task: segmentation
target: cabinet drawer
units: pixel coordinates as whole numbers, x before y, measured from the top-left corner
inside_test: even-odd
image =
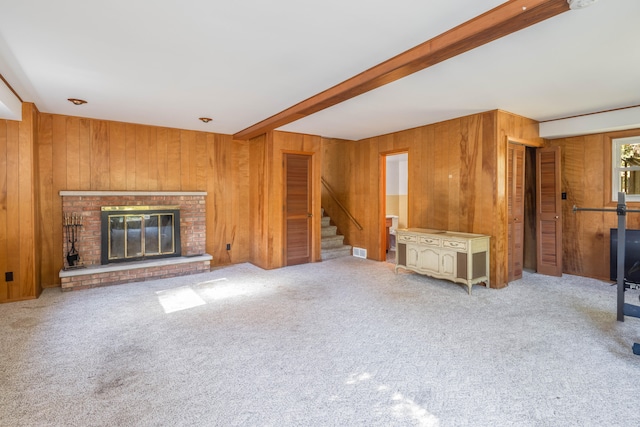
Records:
[[[467,249],[467,242],[448,240],[444,239],[443,242],[442,246],[444,247],[453,249],[461,251],[466,251]]]
[[[418,239],[418,236],[414,235],[410,235],[400,234],[398,236],[398,241],[401,242],[417,243]]]
[[[419,236],[419,243],[422,244],[432,246],[440,246],[441,240],[440,238],[437,238],[425,236]]]

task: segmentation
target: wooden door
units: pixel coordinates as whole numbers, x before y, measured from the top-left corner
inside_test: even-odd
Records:
[[[312,240],[312,222],[311,155],[284,153],[284,169],[285,183],[284,196],[285,204],[284,208],[285,216],[285,265],[293,265],[311,262]]]
[[[524,244],[525,184],[525,158],[526,148],[522,145],[509,143],[508,150],[508,218],[508,282],[522,278],[524,254]]]
[[[538,273],[555,276],[562,276],[562,221],[561,198],[560,147],[539,148],[536,153],[537,186],[536,190],[537,222],[537,269]]]

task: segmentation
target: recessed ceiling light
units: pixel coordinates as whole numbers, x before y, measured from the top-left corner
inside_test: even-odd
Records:
[[[72,98],[70,98],[67,100],[75,105],[79,105],[86,104],[87,102],[87,101],[80,99]]]
[[[212,119],[207,117],[201,117],[198,119],[205,123],[208,123],[213,120]]]

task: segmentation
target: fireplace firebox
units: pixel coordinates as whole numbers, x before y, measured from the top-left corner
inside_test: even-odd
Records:
[[[154,258],[176,257],[181,256],[180,231],[180,213],[179,206],[167,205],[159,206],[102,206],[101,211],[101,264],[105,264]]]

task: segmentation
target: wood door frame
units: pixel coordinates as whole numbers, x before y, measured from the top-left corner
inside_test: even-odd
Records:
[[[512,143],[525,146],[528,147],[540,148],[544,148],[546,145],[542,142],[533,141],[515,137],[507,136],[506,138],[506,142],[508,143]]]
[[[314,224],[317,219],[315,218],[316,204],[314,194],[315,184],[313,179],[314,168],[315,152],[311,152],[294,150],[281,150],[282,160],[282,184],[283,188],[282,201],[282,227],[283,232],[282,237],[282,265],[287,267],[287,253],[288,249],[287,244],[287,225],[286,208],[287,190],[286,167],[286,156],[290,154],[297,155],[301,155],[309,157],[308,182],[309,182],[308,195],[310,202],[311,223],[309,229],[310,239],[309,237],[310,262],[315,262],[318,258],[316,251],[316,240],[318,237],[314,231]]]
[[[386,261],[386,249],[384,244],[386,237],[386,226],[385,228],[386,219],[386,157],[392,155],[407,154],[407,160],[408,164],[407,169],[410,170],[410,163],[409,148],[402,148],[393,150],[381,152],[379,154],[379,174],[380,178],[379,185],[379,207],[378,226],[379,234],[378,257],[378,261]],[[407,198],[409,197],[410,187],[409,172],[407,175]],[[410,213],[407,208],[407,227],[410,222]]]
[[[545,147],[544,142],[534,141],[507,135],[504,140],[504,147],[505,153],[508,153],[509,144],[514,144],[537,149]],[[512,244],[508,235],[509,224],[508,205],[505,203],[505,218],[504,222],[505,228],[504,227],[507,247]],[[506,196],[508,193],[510,183],[508,182],[507,169],[508,166],[505,162],[504,169],[505,176],[504,180],[505,202],[508,203]],[[508,253],[505,253],[503,260],[508,264]],[[508,284],[509,275],[508,270],[509,266],[507,266],[506,278]],[[536,235],[537,233],[537,226],[536,228]],[[526,149],[525,151],[525,157],[526,155]],[[524,251],[524,244],[523,249]]]

